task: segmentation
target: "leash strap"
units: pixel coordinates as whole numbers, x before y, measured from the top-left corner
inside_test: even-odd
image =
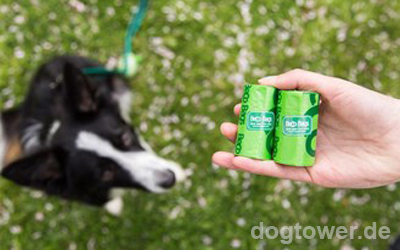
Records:
[[[132,69],[132,67],[137,67],[137,65],[139,58],[133,54],[132,45],[134,38],[137,34],[142,24],[148,8],[148,0],[140,0],[139,6],[136,14],[132,14],[132,16],[126,31],[124,49],[122,60],[122,63],[114,70],[110,70],[103,67],[91,67],[83,69],[84,74],[89,75],[103,75],[118,74],[122,74],[126,76],[130,76],[136,73],[136,68]]]

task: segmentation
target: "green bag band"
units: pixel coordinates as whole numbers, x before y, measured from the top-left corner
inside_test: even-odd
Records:
[[[276,121],[275,142],[273,156],[275,162],[286,165],[295,166],[312,166],[315,161],[316,138],[317,134],[318,118],[318,112],[320,97],[318,93],[301,91],[279,91],[278,96],[276,115]]]
[[[239,120],[237,138],[235,148],[235,154],[241,156],[257,159],[268,160],[272,159],[272,150],[274,137],[275,117],[275,104],[277,100],[277,91],[274,87],[268,86],[247,84],[244,88],[244,93],[242,99],[242,105]]]

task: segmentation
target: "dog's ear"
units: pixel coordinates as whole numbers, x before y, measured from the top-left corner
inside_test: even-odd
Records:
[[[66,63],[64,67],[64,87],[66,98],[67,103],[75,112],[80,113],[92,113],[97,111],[97,105],[95,89],[93,85],[88,78],[84,75],[82,71],[70,63]]]
[[[47,191],[51,190],[52,193],[61,193],[66,187],[66,182],[65,161],[66,153],[64,150],[57,148],[53,148],[40,152],[39,152],[12,163],[4,168],[1,174],[6,178],[18,184]]]

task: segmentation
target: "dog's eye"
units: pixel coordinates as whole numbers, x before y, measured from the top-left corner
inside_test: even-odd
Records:
[[[113,145],[121,150],[129,150],[132,146],[134,143],[135,138],[131,130],[127,129],[122,129],[118,131],[114,131],[115,134],[113,135],[112,140]]]
[[[121,140],[123,145],[126,146],[130,146],[132,143],[133,139],[132,134],[128,131],[126,132],[124,132],[121,136]]]

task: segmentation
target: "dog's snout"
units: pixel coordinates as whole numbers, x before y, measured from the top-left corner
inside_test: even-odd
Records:
[[[157,179],[159,179],[159,185],[164,188],[170,188],[175,185],[176,180],[175,173],[170,170],[165,170],[167,171],[158,172],[157,175]]]

